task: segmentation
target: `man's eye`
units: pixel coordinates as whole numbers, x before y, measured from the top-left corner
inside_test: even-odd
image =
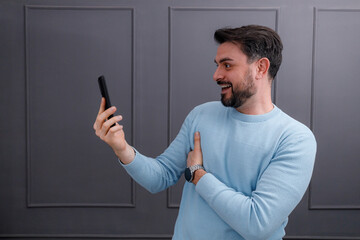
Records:
[[[230,68],[230,64],[225,64],[225,68]]]

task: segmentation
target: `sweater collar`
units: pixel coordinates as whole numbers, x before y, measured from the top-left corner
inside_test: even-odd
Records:
[[[241,113],[234,108],[230,107],[230,114],[232,117],[241,121],[248,122],[260,122],[265,121],[272,118],[282,111],[274,104],[273,103],[274,108],[269,112],[264,114],[258,115],[250,115]]]

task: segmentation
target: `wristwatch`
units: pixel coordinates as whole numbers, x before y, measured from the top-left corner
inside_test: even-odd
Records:
[[[192,166],[191,166],[185,169],[185,173],[184,174],[185,178],[188,182],[192,182],[194,177],[194,173],[195,171],[200,169],[204,169],[205,168],[201,165],[194,165]]]

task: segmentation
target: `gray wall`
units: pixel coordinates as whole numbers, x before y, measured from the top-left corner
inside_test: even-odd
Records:
[[[277,29],[283,40],[284,48],[283,64],[273,87],[273,100],[280,108],[313,129],[318,141],[318,155],[310,188],[299,205],[291,215],[287,230],[287,239],[360,239],[360,164],[359,157],[360,127],[359,96],[360,82],[360,2],[354,0],[310,1],[260,0],[256,1],[214,0],[133,0],[76,1],[44,0],[0,0],[0,238],[20,239],[37,238],[54,239],[170,239],[177,214],[183,181],[166,191],[155,195],[149,194],[130,179],[119,165],[111,150],[94,135],[92,125],[98,110],[100,95],[97,84],[97,77],[102,74],[106,76],[112,101],[123,115],[126,135],[129,142],[146,155],[155,156],[161,153],[175,136],[187,113],[195,106],[204,102],[219,99],[219,92],[212,79],[216,46],[212,39],[213,31],[219,27],[261,24]]]

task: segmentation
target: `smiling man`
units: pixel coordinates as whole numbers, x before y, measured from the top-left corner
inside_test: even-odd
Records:
[[[282,43],[277,33],[267,27],[252,25],[239,28],[216,30],[214,37],[219,45],[215,59],[217,67],[213,77],[216,82],[221,88],[221,102],[212,102],[201,105],[192,110],[185,120],[177,136],[164,153],[156,158],[146,157],[127,144],[122,127],[117,122],[123,118],[119,116],[105,120],[116,111],[115,107],[106,110],[103,99],[94,126],[97,135],[112,147],[121,164],[136,181],[151,192],[159,192],[175,184],[184,172],[188,181],[184,186],[179,212],[175,227],[173,239],[282,239],[289,215],[299,202],[306,190],[311,178],[316,152],[316,140],[309,129],[280,110],[271,100],[271,86],[282,61]]]

